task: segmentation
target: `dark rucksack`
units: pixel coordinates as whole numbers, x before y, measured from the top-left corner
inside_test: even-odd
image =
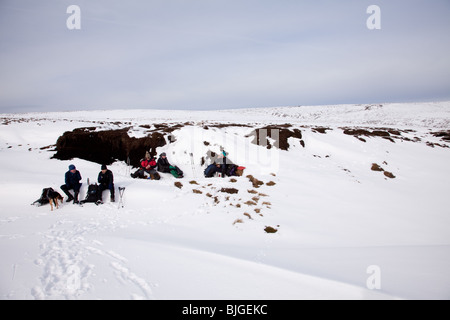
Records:
[[[236,175],[236,171],[238,167],[237,165],[232,164],[230,165],[229,165],[226,172],[227,176],[234,176]]]
[[[98,201],[99,186],[96,184],[89,184],[87,194],[85,200],[81,201],[81,203],[94,202],[94,203]]]
[[[51,188],[44,188],[43,190],[40,198],[31,204],[33,205],[37,204],[37,205],[41,206],[49,203],[49,194],[56,192]]]

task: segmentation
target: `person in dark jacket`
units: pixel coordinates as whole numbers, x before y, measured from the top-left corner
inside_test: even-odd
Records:
[[[168,161],[166,153],[161,153],[161,154],[157,162],[157,167],[158,171],[165,173],[170,173],[170,167],[172,166]]]
[[[222,148],[221,149],[221,156],[220,154],[217,160],[220,164],[220,171],[216,171],[221,173],[221,177],[224,178],[225,178],[227,169],[228,167],[229,161],[227,158],[228,153]]]
[[[63,192],[68,196],[68,198],[65,202],[69,202],[73,200],[74,205],[75,204],[79,203],[78,198],[78,197],[82,183],[79,182],[83,179],[82,178],[80,173],[73,164],[72,163],[69,167],[69,171],[65,173],[65,184],[60,187]],[[69,191],[69,190],[73,190],[74,191],[74,195],[72,197],[72,195]]]
[[[167,157],[166,153],[161,153],[161,154],[157,162],[157,168],[159,172],[167,173],[171,173],[173,175],[178,178],[182,178],[183,177],[183,173],[181,169],[180,169],[176,166],[171,165],[167,158]]]
[[[112,171],[108,169],[106,165],[102,165],[101,170],[98,176],[99,189],[98,190],[98,202],[102,204],[102,195],[103,191],[109,189],[110,191],[110,198],[111,202],[115,202],[115,196],[114,177]]]

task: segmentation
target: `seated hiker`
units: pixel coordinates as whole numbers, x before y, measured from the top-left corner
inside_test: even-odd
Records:
[[[159,175],[155,169],[157,165],[155,157],[151,157],[150,153],[147,151],[144,159],[141,160],[141,165],[140,169],[131,175],[131,177],[136,178],[146,178],[144,173],[148,173],[151,177],[148,179],[155,180],[159,180],[160,176]]]
[[[217,172],[222,172],[222,165],[219,163],[214,163],[210,165],[205,169],[204,174],[206,178],[210,178],[214,176]]]
[[[79,203],[78,198],[78,197],[82,183],[79,182],[83,179],[82,178],[80,173],[73,164],[72,163],[69,167],[69,171],[66,172],[65,177],[65,184],[60,187],[63,192],[69,197],[66,201],[67,202],[74,201],[73,203],[75,204]],[[72,195],[69,191],[69,190],[73,190],[74,191],[74,195],[72,197]]]
[[[167,173],[171,173],[174,177],[179,178],[183,178],[183,171],[176,166],[171,165],[168,160],[167,157],[166,153],[161,153],[157,163],[158,171],[160,172]]]
[[[98,190],[98,202],[102,204],[102,195],[103,191],[109,189],[110,191],[110,198],[111,202],[115,202],[115,194],[114,181],[114,177],[112,171],[108,169],[106,165],[102,165],[101,170],[98,176],[99,189]]]

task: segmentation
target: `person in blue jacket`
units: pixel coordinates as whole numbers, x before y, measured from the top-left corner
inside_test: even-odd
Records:
[[[74,205],[75,204],[79,203],[78,198],[78,197],[82,183],[79,182],[83,179],[82,178],[80,173],[73,164],[72,163],[69,167],[69,171],[65,173],[65,184],[60,187],[63,192],[68,196],[68,198],[65,202],[69,202],[73,200]],[[72,197],[72,195],[69,191],[69,190],[73,190],[74,191],[74,195]]]

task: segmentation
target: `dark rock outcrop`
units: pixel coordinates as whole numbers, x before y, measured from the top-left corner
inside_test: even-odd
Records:
[[[290,146],[287,140],[292,137],[300,140],[300,144],[304,147],[304,142],[302,139],[302,135],[301,130],[297,129],[289,130],[286,125],[282,125],[278,126],[274,125],[275,126],[269,126],[254,130],[248,137],[253,136],[254,138],[252,142],[253,143],[260,146],[267,147],[267,149],[271,149],[274,146],[279,149],[288,151]],[[275,140],[273,146],[268,138]]]
[[[76,129],[70,132],[66,132],[57,140],[56,147],[56,154],[52,157],[61,160],[69,160],[74,158],[78,158],[102,164],[111,164],[117,160],[127,162],[129,158],[131,166],[139,167],[140,159],[144,158],[145,152],[149,150],[152,155],[156,155],[156,148],[166,145],[165,134],[160,132],[153,132],[142,138],[137,138],[129,137],[128,132],[129,128],[115,130],[97,131],[95,127],[83,128]]]

